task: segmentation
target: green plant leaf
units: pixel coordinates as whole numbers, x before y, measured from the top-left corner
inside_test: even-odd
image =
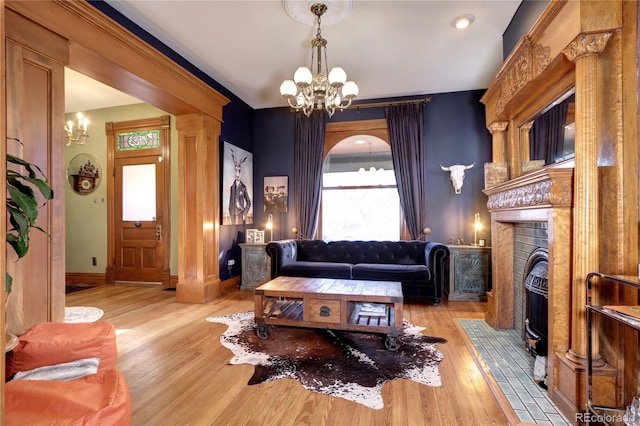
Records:
[[[28,218],[31,223],[35,222],[38,216],[38,206],[37,201],[34,196],[30,196],[17,186],[12,185],[7,188],[10,196],[13,202],[18,209]]]
[[[11,293],[12,287],[12,283],[13,279],[11,275],[7,272],[6,271],[5,278],[5,291],[7,294]]]

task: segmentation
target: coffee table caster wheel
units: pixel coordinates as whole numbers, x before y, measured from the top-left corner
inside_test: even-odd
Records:
[[[387,350],[393,351],[397,351],[400,347],[400,343],[398,339],[398,337],[389,335],[387,335],[384,342],[384,345]]]
[[[263,324],[261,324],[257,326],[256,333],[257,337],[264,340],[264,339],[268,339],[270,335],[271,327]]]

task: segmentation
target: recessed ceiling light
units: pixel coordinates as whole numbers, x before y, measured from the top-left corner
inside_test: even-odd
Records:
[[[458,17],[453,20],[452,23],[453,26],[458,29],[462,29],[466,28],[474,22],[474,16],[470,14],[466,14]]]

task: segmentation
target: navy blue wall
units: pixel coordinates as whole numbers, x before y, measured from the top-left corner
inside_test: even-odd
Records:
[[[474,242],[473,221],[475,212],[480,212],[482,221],[488,227],[478,238],[485,238],[490,244],[489,217],[486,206],[487,197],[481,192],[484,187],[483,164],[491,161],[491,136],[484,125],[484,106],[479,102],[484,90],[431,95],[431,102],[425,105],[424,113],[425,125],[424,141],[427,159],[426,168],[428,186],[427,193],[427,221],[432,230],[429,240],[446,242],[463,238],[468,242]],[[256,110],[254,125],[254,188],[262,188],[264,176],[288,176],[290,192],[293,185],[293,136],[294,114],[286,108]],[[295,200],[291,194],[289,212],[274,215],[274,239],[292,238],[291,228],[296,226],[294,216]],[[455,195],[448,173],[441,170],[439,165],[468,164],[476,162],[475,167],[466,171],[466,176],[461,194]],[[351,121],[384,118],[384,108],[367,108],[360,111],[352,110],[337,112],[329,121]],[[256,192],[254,213],[255,217],[254,227],[263,229],[267,220],[260,197]]]
[[[547,6],[550,0],[523,0],[503,35],[503,59],[506,59],[523,35],[527,34],[543,11]]]

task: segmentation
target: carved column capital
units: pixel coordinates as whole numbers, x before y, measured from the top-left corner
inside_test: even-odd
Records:
[[[574,62],[582,56],[590,54],[600,54],[605,48],[609,39],[610,39],[613,33],[607,32],[603,33],[581,34],[576,37],[562,52],[569,60]]]
[[[534,121],[530,121],[530,122],[524,124],[520,126],[521,133],[522,132],[526,132],[528,133],[531,129],[533,127]]]
[[[490,132],[491,134],[500,133],[506,131],[507,128],[509,123],[508,121],[504,121],[502,122],[494,122],[490,124],[487,128]]]

